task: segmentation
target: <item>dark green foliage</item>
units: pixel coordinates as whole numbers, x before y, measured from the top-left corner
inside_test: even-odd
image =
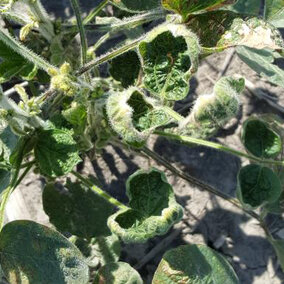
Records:
[[[149,10],[156,8],[160,6],[160,0],[145,0],[141,1],[125,0],[111,0],[112,3],[119,8],[125,10],[129,12],[141,12]]]

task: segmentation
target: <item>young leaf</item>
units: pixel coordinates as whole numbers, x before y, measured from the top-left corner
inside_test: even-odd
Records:
[[[241,169],[238,175],[238,188],[237,193],[238,197],[243,204],[252,208],[256,208],[262,205],[269,203],[273,203],[280,197],[282,190],[281,183],[277,175],[269,168],[260,166],[255,164],[251,164],[246,166]]]
[[[278,28],[284,28],[284,0],[266,0],[265,3],[265,16],[266,20]]]
[[[87,284],[89,279],[89,273],[87,264],[84,261],[83,257],[78,249],[63,236],[57,232],[37,223],[30,221],[13,221],[4,226],[0,234],[0,263],[6,277],[11,284],[25,283],[29,283],[33,284],[37,283],[78,284]]]
[[[182,16],[184,20],[187,20],[190,15],[193,14],[203,13],[205,12],[214,10],[223,7],[221,6],[232,4],[236,2],[236,0],[183,0],[162,0],[162,4],[164,8],[173,11],[178,14]]]
[[[151,169],[149,172],[141,170],[135,173],[127,179],[126,190],[129,200],[129,205],[131,209],[118,211],[118,212],[110,217],[108,221],[108,225],[112,232],[118,235],[125,243],[144,242],[155,236],[165,234],[170,229],[172,225],[180,221],[182,217],[183,213],[182,207],[176,202],[173,189],[166,179],[165,175],[161,172],[155,169]]]
[[[249,119],[243,124],[242,141],[248,152],[252,154],[257,157],[264,158],[274,158],[278,156],[282,150],[282,141],[281,136],[270,127],[265,121],[260,119],[253,118]]]
[[[283,272],[284,270],[284,240],[281,240],[269,239],[270,242],[274,248],[275,251],[279,262]]]
[[[188,29],[183,25],[169,24],[159,26],[152,30],[144,40],[140,42],[138,49],[141,60],[144,73],[143,81],[146,88],[150,91],[152,95],[160,99],[161,101],[168,100],[172,101],[181,100],[188,94],[189,88],[189,80],[198,67],[198,61],[200,49],[197,37]]]
[[[111,0],[112,4],[123,10],[125,10],[129,12],[138,13],[139,11],[139,13],[154,9],[159,7],[160,5],[160,0],[144,0],[140,1],[126,0]]]
[[[72,171],[72,170],[81,160],[79,156],[76,143],[73,138],[71,132],[67,130],[55,129],[42,130],[37,130],[37,139],[36,144],[34,149],[35,155],[36,160],[38,164],[42,174],[51,177],[55,177],[62,176]]]
[[[138,77],[140,69],[140,62],[137,53],[134,51],[130,51],[128,52],[123,54],[113,59],[109,64],[109,72],[112,77],[116,80],[120,82],[123,87],[126,88],[134,84]]]
[[[54,184],[49,184],[44,188],[43,195],[43,204],[44,210],[49,217],[52,224],[60,231],[64,233],[68,232],[79,237],[89,239],[93,237],[97,237],[111,234],[107,226],[107,218],[114,212],[114,206],[98,195],[90,189],[77,182],[73,183],[69,178],[63,189],[58,183]]]
[[[210,283],[239,284],[239,281],[233,269],[225,258],[210,248],[204,245],[184,245],[166,252],[155,273],[152,284],[168,283],[166,284],[187,283],[201,284]]]
[[[106,265],[99,269],[96,276],[93,284],[143,284],[143,282],[138,272],[134,269],[127,263],[121,262],[117,262],[113,263],[110,263]]]

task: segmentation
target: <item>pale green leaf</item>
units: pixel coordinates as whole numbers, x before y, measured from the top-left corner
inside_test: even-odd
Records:
[[[284,28],[284,0],[266,0],[265,3],[265,17],[267,21],[268,21],[276,27],[279,28]]]

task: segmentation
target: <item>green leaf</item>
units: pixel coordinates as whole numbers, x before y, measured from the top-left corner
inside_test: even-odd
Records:
[[[134,269],[127,263],[121,262],[117,262],[115,263],[110,263],[100,268],[96,276],[93,284],[143,284],[143,282],[138,272]]]
[[[259,50],[251,48],[246,47],[237,47],[237,53],[241,60],[245,62],[248,66],[263,77],[272,83],[284,87],[284,71],[280,68],[277,65],[273,64],[275,59],[279,57],[279,55],[271,50]]]
[[[12,153],[15,149],[17,145],[18,141],[18,137],[12,132],[10,127],[7,127],[1,132],[0,137],[0,149],[1,157],[0,161],[5,163],[9,163],[10,157]]]
[[[30,221],[14,221],[4,226],[0,234],[0,262],[5,275],[10,284],[28,283],[33,284],[43,283],[70,284],[84,284],[88,283],[89,277],[88,267],[83,258],[79,250],[63,236],[57,232],[37,223]]]
[[[282,193],[279,198],[278,198],[276,202],[267,204],[265,206],[265,210],[266,210],[270,213],[280,215],[284,212],[284,191],[282,191]]]
[[[237,3],[231,6],[226,7],[225,9],[227,9],[239,14],[244,15],[251,15],[258,16],[260,11],[260,8],[261,4],[259,0],[238,0]]]
[[[116,262],[120,259],[121,248],[119,239],[116,235],[112,234],[112,235],[105,237],[92,238],[90,241],[80,238],[72,238],[70,239],[80,250],[86,259],[89,266],[93,267],[97,267],[98,265],[103,266],[109,263]]]
[[[62,112],[63,117],[70,123],[75,127],[84,128],[85,125],[87,120],[87,110],[85,106],[76,102],[73,102],[70,107]]]
[[[200,49],[197,37],[188,29],[183,25],[168,24],[159,26],[152,30],[148,35],[145,40],[141,41],[138,47],[139,54],[142,61],[142,65],[144,73],[143,81],[146,88],[150,91],[152,95],[163,101],[168,100],[172,101],[181,100],[188,94],[189,88],[189,80],[198,67],[198,60]]]
[[[134,84],[138,77],[140,69],[140,62],[137,53],[134,51],[130,51],[128,52],[123,54],[110,61],[109,65],[109,72],[112,77],[116,80],[120,82],[123,87],[126,88]]]
[[[11,172],[3,169],[0,169],[0,197],[2,193],[8,186],[9,186],[11,178]]]
[[[282,141],[281,136],[270,127],[265,121],[260,119],[253,118],[249,119],[243,124],[242,141],[247,151],[257,157],[262,158],[275,158],[281,153],[282,149]]]
[[[111,3],[121,9],[126,11],[136,13],[134,12],[139,12],[139,13],[154,9],[159,7],[160,5],[160,0],[145,0],[141,1],[125,0],[110,0]]]
[[[62,176],[72,171],[72,170],[81,160],[78,154],[77,146],[72,136],[70,131],[66,130],[56,129],[51,129],[47,130],[39,130],[37,133],[37,139],[36,144],[34,149],[35,155],[36,160],[38,164],[42,174],[51,177],[55,177]]]
[[[186,283],[203,284],[208,283],[215,283],[238,284],[239,281],[233,269],[225,258],[210,248],[204,245],[184,245],[166,252],[155,273],[152,284],[160,284],[165,283],[169,284]]]
[[[107,218],[114,212],[114,206],[98,195],[90,189],[77,182],[73,183],[69,178],[64,187],[59,184],[49,184],[44,188],[43,195],[43,204],[44,210],[49,217],[52,224],[60,231],[64,233],[68,232],[79,237],[89,239],[93,237],[97,237],[111,234],[107,226]]]
[[[185,21],[191,14],[202,13],[213,10],[223,7],[221,6],[232,4],[236,2],[236,0],[183,0],[162,0],[162,4],[164,8],[176,12],[174,13],[180,14],[183,18]]]
[[[275,251],[279,262],[283,272],[284,272],[284,240],[281,240],[269,239],[270,242],[274,248]]]
[[[265,5],[265,16],[266,20],[278,28],[284,28],[284,0],[266,0]]]
[[[281,182],[276,174],[269,168],[254,164],[245,166],[241,169],[238,175],[238,184],[237,195],[240,200],[244,205],[252,208],[256,208],[262,205],[269,203],[273,203],[280,197],[282,190]]]
[[[113,233],[117,234],[125,243],[144,242],[155,236],[165,234],[170,229],[172,225],[180,221],[182,217],[183,213],[182,207],[176,202],[173,189],[166,179],[165,175],[161,172],[155,169],[151,169],[150,171],[139,170],[127,179],[126,189],[127,195],[129,198],[129,205],[132,209],[124,210],[120,210],[109,218],[108,223],[109,227]]]

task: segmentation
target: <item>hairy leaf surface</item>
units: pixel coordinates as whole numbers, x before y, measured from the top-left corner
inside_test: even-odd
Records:
[[[279,28],[284,28],[284,0],[266,0],[265,3],[265,17],[267,21],[268,21],[276,27]]]
[[[150,238],[167,233],[171,226],[182,218],[183,212],[182,207],[176,202],[173,190],[171,186],[167,181],[165,175],[161,172],[155,169],[151,169],[149,172],[141,170],[129,177],[126,186],[126,191],[129,198],[129,204],[132,209],[122,210],[111,216],[108,221],[108,224],[112,232],[118,235],[125,243],[136,242],[144,242]]]
[[[82,255],[78,249],[63,236],[57,232],[37,223],[30,221],[14,221],[4,226],[0,234],[0,263],[6,277],[11,284],[29,283],[30,284],[46,283],[69,284],[84,284],[88,283],[89,277],[88,267],[84,260]]]
[[[142,0],[137,1],[129,0],[111,0],[112,3],[119,8],[125,10],[129,12],[141,12],[151,10],[159,7],[160,5],[160,0]]]
[[[243,204],[251,207],[252,208],[256,208],[264,204],[268,203],[272,203],[276,201],[280,197],[282,190],[281,183],[277,175],[269,168],[254,164],[252,164],[242,168],[239,173],[238,178],[238,188],[237,193],[238,197]]]
[[[225,258],[210,248],[204,245],[184,245],[166,252],[155,273],[152,284],[160,284],[165,283],[169,284],[186,283],[202,284],[209,283],[239,284],[236,274]]]
[[[79,237],[89,239],[93,237],[97,237],[111,234],[107,226],[107,218],[114,212],[114,206],[98,195],[90,189],[77,182],[73,183],[69,178],[63,189],[59,184],[49,184],[44,188],[43,195],[43,206],[45,211],[49,217],[52,224],[54,224],[57,229],[64,233],[68,232]]]

